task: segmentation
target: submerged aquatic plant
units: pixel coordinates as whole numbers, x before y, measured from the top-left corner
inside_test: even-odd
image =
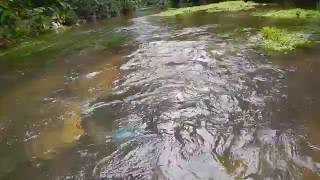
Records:
[[[290,32],[286,30],[273,27],[263,27],[263,29],[261,30],[263,45],[266,50],[272,51],[283,52],[293,50],[299,47],[305,47],[311,44],[311,43],[305,35],[297,33]]]
[[[210,13],[213,12],[233,11],[247,10],[255,8],[258,4],[253,2],[235,1],[227,1],[225,2],[215,3],[207,5],[198,6],[175,9],[172,9],[162,12],[159,14],[156,15],[159,16],[163,16],[167,17],[172,16],[183,14],[191,13],[201,11],[205,11]]]

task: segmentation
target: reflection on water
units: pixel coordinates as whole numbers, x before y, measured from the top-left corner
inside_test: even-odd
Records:
[[[277,21],[270,21],[248,16],[242,13],[197,14],[164,19],[153,17],[141,17],[132,19],[132,25],[117,28],[116,32],[132,37],[135,41],[130,45],[110,52],[98,50],[94,48],[85,48],[70,56],[62,57],[42,72],[36,72],[31,77],[15,83],[15,87],[2,93],[0,100],[0,179],[6,179],[96,179],[134,177],[141,179],[319,179],[320,167],[319,114],[318,109],[320,102],[318,79],[320,75],[319,50],[300,50],[292,55],[267,57],[255,47],[259,42],[258,28],[267,24],[282,24]],[[2,79],[8,79],[7,74],[3,72]]]

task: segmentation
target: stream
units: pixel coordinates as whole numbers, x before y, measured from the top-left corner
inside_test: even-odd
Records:
[[[266,179],[279,180],[296,179],[311,180],[320,179],[320,84],[320,47],[298,50],[289,54],[268,55],[259,48],[260,40],[259,29],[267,25],[294,27],[296,23],[289,20],[274,20],[250,16],[248,12],[222,13],[198,13],[166,18],[151,15],[141,15],[130,18],[121,17],[110,21],[81,27],[58,34],[40,37],[30,42],[25,43],[22,50],[17,47],[10,53],[0,56],[0,179],[9,180],[42,180],[46,179],[59,180],[154,179],[249,179],[255,180]],[[22,57],[16,55],[20,52],[24,52]],[[27,51],[29,47],[37,50]]]

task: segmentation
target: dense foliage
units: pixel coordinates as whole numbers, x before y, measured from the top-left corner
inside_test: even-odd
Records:
[[[119,15],[120,13],[124,13],[136,8],[138,6],[142,4],[143,0],[0,0],[0,47],[10,41],[14,41],[15,39],[34,36],[52,29],[57,29],[62,25],[72,25],[78,23],[80,19],[83,21],[93,21],[97,19],[107,18]]]

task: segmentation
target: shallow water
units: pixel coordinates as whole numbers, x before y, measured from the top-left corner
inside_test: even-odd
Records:
[[[298,22],[272,20],[250,17],[246,12],[209,14],[199,13],[192,15],[163,18],[152,16],[146,16],[129,19],[118,19],[111,23],[85,27],[63,33],[52,39],[44,39],[48,51],[35,53],[18,58],[14,53],[1,57],[0,138],[0,179],[18,180],[23,179],[99,179],[135,177],[141,179],[320,179],[320,118],[320,94],[320,49],[299,50],[289,55],[276,55],[268,56],[258,48],[259,42],[258,28],[267,25],[285,26],[295,28]],[[111,37],[126,37],[116,39],[109,44]]]

